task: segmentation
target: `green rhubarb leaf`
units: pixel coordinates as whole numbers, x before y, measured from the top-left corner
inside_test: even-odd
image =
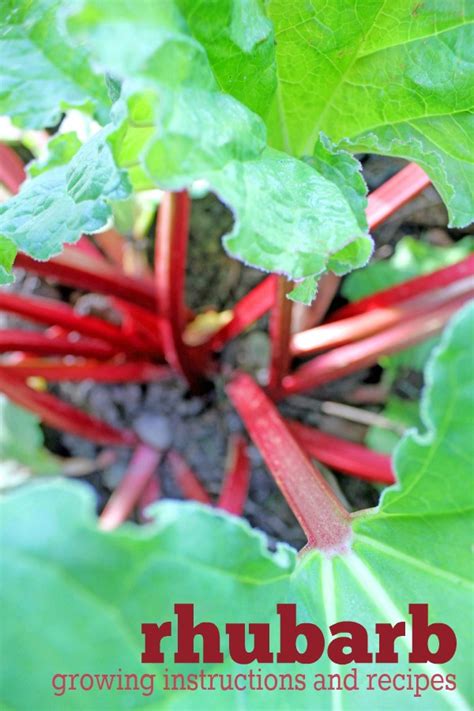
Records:
[[[246,523],[202,505],[163,501],[154,508],[155,522],[141,529],[131,524],[111,533],[99,532],[95,520],[92,490],[67,481],[48,485],[32,485],[5,497],[2,503],[2,535],[1,607],[5,617],[1,636],[6,647],[0,687],[0,696],[6,709],[438,709],[468,710],[473,700],[471,662],[472,566],[469,540],[472,529],[472,414],[474,413],[473,353],[474,305],[467,306],[449,324],[427,370],[427,383],[421,407],[424,432],[408,432],[394,454],[398,483],[386,490],[378,508],[354,517],[351,550],[329,556],[315,550],[296,558],[294,551],[280,544],[275,552],[268,552],[263,535],[250,529]],[[172,658],[176,647],[176,636],[163,641],[165,664],[145,665],[139,661],[143,647],[142,622],[174,621],[173,605],[178,602],[194,603],[196,621],[211,621],[218,625],[223,639],[226,622],[263,622],[271,625],[272,650],[278,649],[276,605],[284,602],[296,602],[299,621],[312,621],[329,638],[328,625],[343,620],[359,621],[368,629],[370,651],[377,650],[374,628],[377,622],[392,623],[408,620],[408,604],[428,604],[430,621],[445,622],[457,635],[458,649],[453,659],[441,667],[408,663],[409,634],[394,646],[399,656],[398,664],[349,664],[342,667],[330,663],[324,654],[319,662],[309,665],[275,663],[238,665],[231,660],[224,641],[224,663],[179,665]],[[300,691],[163,691],[164,672],[193,673],[248,673],[306,676],[306,689]],[[53,674],[156,674],[154,693],[147,696],[140,691],[74,691],[55,696],[52,687]],[[314,674],[346,673],[356,666],[359,688],[334,692],[313,690]],[[412,689],[367,691],[367,674],[411,674]],[[455,674],[456,690],[427,690],[416,695],[413,675]],[[56,678],[57,694],[61,693],[61,678]]]
[[[67,25],[75,37],[86,44],[104,70],[124,78],[122,100],[113,113],[117,129],[110,139],[117,163],[129,170],[135,189],[145,189],[154,186],[175,190],[188,187],[197,179],[205,180],[235,214],[234,230],[223,239],[228,253],[258,268],[285,274],[296,280],[317,276],[326,270],[330,258],[345,249],[341,262],[334,260],[334,268],[344,272],[366,263],[371,251],[363,209],[366,188],[359,174],[359,165],[348,153],[334,153],[327,140],[309,165],[283,153],[267,150],[265,124],[252,109],[262,112],[263,104],[255,102],[254,76],[262,76],[249,71],[256,61],[270,80],[263,84],[264,94],[272,82],[269,55],[271,28],[258,3],[225,2],[207,4],[202,13],[196,13],[190,2],[147,4],[144,10],[124,1],[105,6],[97,0],[86,0],[79,12],[72,12]],[[315,278],[305,298],[315,291]],[[339,188],[341,175],[348,183]],[[358,245],[352,250],[347,246],[356,241]],[[249,31],[249,16],[255,22]]]
[[[347,153],[333,150],[328,139],[316,149],[312,162],[305,163],[292,156],[267,149],[266,127],[259,114],[264,114],[276,85],[273,29],[258,0],[215,2],[207,4],[196,14],[194,4],[185,0],[178,2],[134,4],[124,0],[106,4],[99,0],[77,0],[63,4],[56,21],[60,28],[66,25],[74,41],[90,54],[93,65],[101,68],[117,100],[112,113],[113,127],[106,128],[116,164],[127,171],[134,189],[144,190],[156,187],[173,190],[191,187],[196,180],[204,181],[233,211],[235,220],[232,232],[223,239],[229,253],[260,269],[271,270],[297,280],[308,279],[305,300],[315,293],[317,277],[329,267],[342,274],[367,262],[372,248],[363,212],[365,189],[357,162]],[[32,242],[37,243],[36,222],[47,226],[41,250],[34,253],[44,258],[58,250],[59,231],[64,233],[63,243],[74,240],[81,222],[76,205],[64,200],[63,173],[56,172],[26,187],[16,202],[10,203],[10,219],[5,235],[31,255]],[[52,157],[45,162],[32,164],[32,174],[62,163],[70,147],[67,139],[51,145]],[[111,197],[104,193],[102,200],[91,205],[94,214],[81,229],[91,232],[104,226],[105,201]],[[87,143],[73,160],[78,178],[90,168],[79,159],[87,150]],[[55,223],[52,209],[44,204],[44,192],[58,194]],[[29,223],[34,216],[33,230],[24,233],[25,216]],[[58,10],[53,2],[51,12]]]
[[[351,274],[343,281],[342,294],[352,302],[414,277],[429,273],[455,263],[468,256],[474,250],[474,240],[470,237],[466,237],[451,247],[438,247],[407,236],[399,241],[391,258],[370,264],[363,272],[355,272]],[[379,362],[395,376],[397,371],[401,368],[408,368],[422,371],[432,349],[438,342],[439,338],[435,337],[417,346],[412,347],[392,356],[384,356]]]
[[[12,282],[13,278],[11,271],[16,254],[15,245],[9,240],[1,236],[0,237],[0,285],[4,285]]]
[[[270,140],[274,146],[295,154],[310,153],[321,131],[350,150],[400,156],[415,161],[425,169],[447,204],[452,226],[467,225],[473,219],[474,207],[472,188],[474,181],[473,123],[474,91],[474,64],[472,60],[474,5],[469,2],[447,2],[399,0],[388,5],[382,0],[364,3],[331,1],[323,3],[312,0],[270,0],[266,5],[267,14],[275,26],[278,87],[267,119]]]
[[[345,270],[365,265],[372,251],[372,241],[360,226],[356,215],[351,209],[339,187],[304,162],[268,148],[256,161],[231,162],[221,171],[209,177],[210,182],[223,201],[233,209],[236,219],[233,231],[224,238],[224,245],[231,254],[252,265],[300,279],[323,273],[332,258],[344,260],[342,250],[351,250]]]
[[[120,126],[110,140],[118,164],[130,170],[135,187],[158,186],[168,189],[181,189],[191,184],[195,179],[203,178],[234,160],[241,162],[258,157],[265,147],[265,127],[259,118],[230,96],[203,88],[184,88],[177,92],[175,88],[134,82],[128,82],[123,91],[125,99],[116,109],[115,120]],[[134,172],[135,163],[139,172]]]
[[[334,146],[325,134],[321,133],[316,143],[311,157],[305,160],[329,180],[339,186],[356,217],[360,230],[368,230],[366,215],[367,201],[367,187],[362,176],[362,167],[358,160],[349,153]]]
[[[472,143],[469,139],[473,98],[470,54],[471,8],[455,2],[441,8],[434,0],[415,5],[411,0],[398,0],[388,13],[382,0],[360,6],[356,3],[274,0],[213,0],[197,6],[192,0],[170,0],[165,3],[91,0],[44,0],[11,4],[4,11],[4,65],[8,67],[6,112],[23,103],[25,94],[33,99],[25,111],[31,122],[44,123],[43,101],[57,119],[59,107],[83,104],[73,92],[80,89],[97,108],[104,89],[117,104],[113,112],[115,130],[109,137],[117,163],[128,170],[134,189],[190,187],[196,180],[206,181],[234,211],[235,227],[224,243],[230,252],[258,268],[275,270],[303,283],[291,296],[310,300],[322,269],[343,274],[367,262],[371,249],[362,212],[365,196],[356,161],[339,149],[387,153],[415,160],[426,169],[448,205],[453,226],[467,223],[472,215]],[[246,188],[258,194],[263,224],[270,215],[269,225],[255,225],[246,208]],[[31,50],[31,41],[41,58],[21,63],[36,70],[17,81],[18,53]],[[327,237],[336,211],[327,201],[331,195],[340,209],[333,236]],[[282,175],[275,175],[275,161],[268,147],[281,152]],[[90,72],[88,60],[104,72],[105,81]],[[298,158],[312,156],[304,170]],[[29,42],[26,51],[17,36]],[[309,203],[314,216],[306,220]],[[289,244],[280,251],[286,233]]]
[[[44,632],[28,651],[25,637],[17,637],[15,648],[24,650],[28,658],[23,660],[31,675],[29,685],[20,684],[21,670],[13,665],[3,666],[0,698],[9,709],[27,709],[35,698],[34,708],[47,709],[53,701],[61,709],[90,709],[163,708],[173,699],[159,690],[151,697],[114,691],[105,695],[96,691],[56,698],[52,695],[50,674],[59,669],[99,673],[120,667],[130,673],[158,673],[162,687],[162,668],[143,666],[140,661],[141,645],[140,623],[171,614],[175,601],[199,600],[200,613],[220,624],[241,618],[247,608],[256,619],[266,620],[271,615],[275,599],[284,599],[287,593],[289,575],[294,565],[295,553],[282,546],[275,555],[266,551],[264,538],[242,522],[198,506],[166,502],[160,506],[159,520],[144,534],[134,527],[107,536],[97,530],[93,515],[93,503],[90,491],[65,482],[47,486],[36,486],[12,496],[4,506],[2,542],[3,546],[2,603],[5,620],[10,616],[11,605],[16,605],[16,620],[25,614],[23,631],[33,619],[33,603],[36,598],[36,620],[45,626]],[[4,644],[12,641],[16,625],[12,624],[2,632]],[[203,701],[183,695],[181,701],[186,709],[196,702],[201,709]],[[223,700],[208,693],[208,702],[217,708],[223,708]],[[19,598],[15,604],[9,593],[18,589]],[[57,614],[51,627],[49,620],[54,606]],[[238,699],[232,694],[226,702],[234,706]],[[39,657],[33,652],[41,643],[43,651]],[[230,671],[232,666],[227,662],[221,670]],[[30,667],[31,654],[35,654],[36,662]],[[229,608],[221,595],[232,601]],[[177,670],[170,657],[170,670]],[[73,548],[66,552],[66,540]]]
[[[197,179],[204,179],[234,213],[235,220],[232,232],[223,239],[225,248],[230,254],[255,267],[284,274],[295,279],[318,275],[326,270],[329,260],[334,271],[344,273],[366,263],[373,249],[361,209],[365,199],[365,188],[358,171],[358,163],[347,153],[333,157],[334,164],[343,162],[350,190],[357,199],[348,198],[336,182],[336,170],[317,171],[307,163],[266,148],[264,127],[259,118],[229,96],[204,90],[182,89],[179,94],[166,87],[156,93],[152,90],[131,93],[127,103],[128,117],[110,138],[117,164],[128,168],[135,187],[144,188],[154,185],[169,189],[182,189]]]
[[[46,154],[31,162],[27,166],[27,173],[32,178],[37,176],[55,167],[62,166],[68,163],[78,151],[82,144],[76,133],[72,132],[60,134],[51,139],[47,144],[46,150]]]
[[[450,227],[463,227],[468,225],[474,220],[474,194],[472,186],[474,182],[474,143],[471,138],[474,132],[474,114],[467,111],[457,113],[454,109],[450,114],[441,116],[437,115],[411,121],[396,123],[362,133],[355,138],[342,141],[342,145],[354,151],[396,156],[408,159],[417,163],[428,174],[446,205],[448,210]],[[455,41],[447,52],[457,50]],[[471,31],[468,43],[474,42],[474,35]],[[473,80],[472,75],[468,81],[472,84]],[[470,100],[474,104],[474,94]],[[440,61],[447,61],[445,56]],[[462,59],[458,63],[463,66]]]
[[[306,305],[310,305],[316,296],[317,292],[317,280],[313,277],[308,277],[296,283],[293,289],[287,295],[289,299]]]
[[[61,0],[3,0],[0,9],[0,113],[8,115],[21,127],[40,128],[57,124],[63,111],[70,107],[77,107],[93,113],[102,121],[106,122],[110,103],[105,80],[92,70],[86,53],[81,49],[72,45],[58,23],[56,14]]]
[[[3,467],[6,463],[13,462],[27,468],[30,473],[55,475],[61,470],[55,457],[44,448],[44,437],[40,424],[39,418],[8,400],[4,395],[0,394],[0,474]]]
[[[126,198],[131,190],[125,172],[117,168],[106,140],[107,132],[103,130],[81,148],[68,164],[52,168],[23,184],[19,194],[0,206],[0,238],[9,240],[19,250],[39,260],[45,260],[60,252],[64,244],[75,242],[82,233],[96,232],[105,226],[111,215],[110,201]]]
[[[183,15],[193,35],[204,47],[220,88],[243,103],[256,113],[262,116],[266,115],[270,101],[276,89],[276,73],[274,49],[275,39],[272,24],[265,15],[262,0],[215,0],[202,4],[197,13],[195,0],[177,0],[177,4]]]
[[[112,3],[105,3],[100,0],[75,0],[75,4],[67,3],[68,27],[74,36],[89,45],[100,61],[117,75],[123,77],[146,75],[179,85],[190,78],[194,81],[204,73],[212,85],[242,102],[252,111],[264,116],[276,87],[273,27],[265,14],[260,0],[213,0],[196,7],[194,0],[179,0],[162,3],[143,2],[138,10],[136,5],[122,0]]]

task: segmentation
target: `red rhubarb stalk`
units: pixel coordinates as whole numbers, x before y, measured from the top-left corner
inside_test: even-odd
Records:
[[[97,317],[78,314],[73,308],[66,304],[48,298],[32,296],[25,296],[3,290],[0,294],[0,310],[18,315],[35,322],[47,325],[56,325],[70,332],[76,332],[86,336],[100,339],[118,347],[125,352],[132,352],[143,351],[144,345],[141,339],[128,336],[123,333],[120,327]],[[153,351],[149,347],[147,352]]]
[[[410,201],[430,185],[430,179],[422,169],[413,162],[404,168],[369,195],[366,213],[368,224],[370,229],[376,228],[397,210]]]
[[[20,252],[15,259],[15,266],[22,268],[29,272],[42,276],[53,277],[60,283],[77,288],[117,297],[125,302],[135,304],[156,313],[156,301],[153,289],[149,282],[126,275],[116,267],[85,253],[66,247],[61,255],[47,261],[36,261]]]
[[[161,495],[161,489],[159,480],[157,476],[152,476],[149,480],[139,498],[137,507],[138,509],[138,517],[141,523],[147,523],[153,520],[151,517],[147,515],[146,511],[149,506],[158,501]]]
[[[307,454],[313,457],[328,466],[349,475],[369,481],[387,484],[392,484],[395,480],[389,456],[375,452],[361,445],[348,441],[294,421],[286,420],[287,425]]]
[[[61,361],[52,361],[30,358],[25,358],[15,363],[0,361],[0,370],[6,374],[9,372],[23,379],[34,377],[41,377],[49,382],[53,382],[93,380],[97,382],[111,383],[132,382],[156,382],[170,376],[171,370],[166,366],[159,366],[146,362],[110,363],[96,363],[92,362],[78,363],[65,363]]]
[[[6,187],[9,192],[13,194],[17,193],[21,184],[26,178],[23,163],[15,151],[6,145],[0,144],[0,182]]]
[[[199,370],[202,363],[198,364],[198,351],[193,352],[183,341],[182,335],[187,319],[184,301],[190,202],[187,191],[176,193],[165,192],[159,210],[156,230],[155,253],[155,271],[157,304],[162,326],[162,340],[166,360],[186,378],[192,389],[199,390],[201,385]]]
[[[474,255],[471,255],[453,265],[440,269],[425,275],[419,276],[383,290],[347,305],[338,310],[331,315],[330,322],[356,315],[373,309],[398,305],[402,302],[447,286],[454,282],[471,277],[474,273]]]
[[[273,403],[249,375],[238,374],[226,389],[230,397],[289,505],[306,534],[309,547],[332,552],[345,550],[349,544],[351,535],[349,515],[319,471],[311,463],[290,431]]]
[[[229,447],[228,460],[226,466],[226,472],[222,488],[217,505],[220,508],[232,514],[239,516],[242,514],[247,497],[250,477],[250,464],[248,456],[246,443],[242,436],[236,435],[230,439]]]
[[[374,365],[381,356],[392,354],[417,344],[439,333],[454,312],[472,296],[472,292],[459,297],[441,305],[429,315],[423,314],[410,319],[406,319],[401,323],[375,335],[336,349],[315,358],[301,366],[293,373],[284,378],[281,391],[284,396],[305,391],[355,372],[360,369]]]
[[[99,245],[100,249],[104,254],[108,261],[116,265],[122,269],[124,267],[124,263],[126,248],[126,241],[122,235],[113,228],[95,235],[95,242]]]
[[[437,290],[402,303],[396,307],[378,308],[304,331],[294,335],[291,340],[290,349],[293,356],[301,356],[306,355],[338,346],[358,340],[421,314],[429,315],[438,308],[440,304],[448,302],[457,295],[474,291],[474,279],[470,277],[459,281],[455,282],[442,289]]]
[[[207,505],[211,505],[211,500],[196,474],[189,466],[183,457],[176,450],[170,450],[167,455],[167,460],[169,464],[175,481],[185,498],[203,503]]]
[[[208,345],[211,350],[218,351],[228,342],[239,335],[260,318],[270,309],[274,301],[276,276],[270,275],[264,279],[241,299],[237,303],[233,309],[232,320],[216,332],[212,337]]]
[[[163,355],[163,350],[161,334],[161,330],[162,326],[160,317],[136,305],[116,300],[115,302],[119,307],[123,306],[122,312],[126,318],[123,323],[122,327],[125,334],[129,335],[135,339],[139,339],[158,354]]]
[[[69,250],[73,249],[82,253],[87,256],[91,257],[92,259],[107,263],[107,261],[105,257],[100,250],[90,238],[86,235],[82,235],[77,242],[71,245],[67,245],[67,249]]]
[[[0,369],[0,389],[7,397],[18,405],[38,415],[45,424],[58,429],[90,440],[100,444],[130,446],[137,443],[137,436],[130,430],[116,428],[88,415],[47,392],[39,392],[31,388],[23,382],[21,378],[14,377],[10,372],[6,373]]]
[[[275,283],[275,288],[274,305],[271,312],[269,329],[270,333],[271,351],[269,373],[268,391],[274,397],[278,397],[280,390],[282,380],[288,370],[290,356],[289,355],[289,342],[291,330],[292,302],[286,297],[292,287],[292,283],[280,276]]]
[[[74,245],[70,245],[67,249],[74,249],[92,257],[106,264],[115,264],[121,268],[122,262],[119,256],[125,249],[123,237],[114,230],[109,230],[96,236],[96,242],[99,242],[106,255],[109,256],[109,251],[112,257],[108,259],[95,244],[87,236],[83,235]],[[115,307],[120,314],[122,319],[122,329],[127,338],[142,342],[146,345],[153,346],[154,344],[151,338],[148,338],[148,333],[143,334],[141,327],[137,320],[131,312],[132,308],[143,312],[153,319],[154,315],[135,305],[124,302],[115,297],[112,301]],[[151,328],[151,332],[153,335],[157,327],[156,321],[153,321]],[[107,252],[108,240],[111,240],[111,246]],[[141,275],[146,274],[148,282],[148,273],[142,270]]]
[[[71,355],[107,360],[117,355],[117,348],[97,340],[86,338],[73,340],[63,335],[57,335],[53,339],[42,333],[10,329],[0,331],[0,352],[19,351],[49,356],[60,355]]]
[[[99,519],[99,527],[103,530],[113,530],[127,519],[137,505],[147,485],[155,473],[161,458],[161,453],[145,444],[140,444],[134,451],[126,472],[123,478],[109,499]]]

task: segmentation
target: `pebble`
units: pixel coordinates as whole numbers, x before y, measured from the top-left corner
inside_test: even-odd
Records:
[[[171,446],[172,440],[172,434],[168,418],[161,415],[150,413],[144,413],[134,420],[133,427],[136,432],[144,443],[161,450],[167,449]]]

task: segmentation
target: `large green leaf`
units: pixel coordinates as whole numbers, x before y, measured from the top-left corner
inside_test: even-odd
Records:
[[[30,177],[35,177],[55,167],[62,166],[70,162],[74,157],[81,147],[81,142],[76,133],[72,132],[58,134],[48,141],[45,153],[35,160],[31,161],[26,167],[27,172]]]
[[[76,36],[93,44],[94,51],[104,64],[110,67],[121,77],[144,72],[156,78],[157,74],[168,82],[179,82],[183,80],[183,54],[177,51],[177,42],[183,48],[187,45],[188,56],[193,60],[193,71],[195,78],[203,68],[210,79],[210,66],[218,87],[224,92],[233,96],[260,115],[265,115],[276,87],[273,26],[263,12],[263,3],[259,0],[209,0],[197,7],[195,0],[171,0],[159,3],[146,0],[140,4],[139,13],[135,4],[119,0],[114,3],[97,0],[74,0],[79,12],[74,13],[69,10],[71,3],[65,4],[70,16],[69,27]],[[136,43],[129,43],[131,29],[136,37]],[[119,36],[123,41],[114,44],[113,37]],[[169,60],[177,61],[170,72]]]
[[[64,244],[76,241],[83,232],[95,232],[102,228],[111,216],[110,200],[122,199],[129,194],[130,188],[126,173],[116,167],[106,139],[106,129],[82,146],[67,165],[57,165],[24,183],[19,194],[0,206],[0,238],[36,259],[45,260],[60,252]],[[61,161],[59,152],[55,157],[56,163]]]
[[[115,131],[110,137],[115,159],[128,170],[135,189],[188,187],[197,179],[206,181],[234,211],[236,225],[224,244],[232,254],[255,266],[301,280],[293,296],[309,300],[314,295],[316,279],[323,269],[343,274],[366,263],[371,249],[364,218],[359,217],[364,198],[356,160],[341,150],[382,152],[412,158],[425,167],[448,204],[453,225],[468,223],[472,210],[468,130],[469,108],[473,105],[469,53],[469,11],[453,0],[446,8],[434,0],[414,6],[412,0],[398,0],[388,13],[382,0],[360,3],[275,0],[214,0],[200,4],[190,0],[133,3],[128,0],[43,0],[14,15],[16,32],[29,33],[43,8],[49,9],[45,26],[63,38],[65,27],[80,48],[74,56],[74,78],[88,72],[84,56],[105,73],[117,104],[113,112]],[[55,66],[69,77],[71,62],[61,50],[54,53]],[[261,219],[251,216],[248,206],[257,200]],[[45,79],[41,73],[33,89],[42,92]],[[67,104],[68,90],[55,87],[56,106],[64,90]],[[303,154],[314,158],[302,165]],[[55,17],[58,1],[62,10]],[[47,44],[56,45],[47,34]],[[336,151],[330,141],[340,143]]]
[[[65,4],[67,26],[82,46],[87,47],[96,65],[123,82],[121,96],[113,111],[114,130],[109,137],[116,163],[127,170],[136,190],[158,187],[177,190],[190,186],[196,179],[205,180],[234,212],[236,224],[224,241],[228,252],[259,268],[289,275],[296,280],[312,277],[311,295],[316,277],[329,267],[342,274],[366,263],[372,248],[364,215],[365,189],[356,159],[341,150],[332,154],[330,169],[327,158],[317,156],[311,164],[267,148],[265,123],[251,108],[263,112],[270,89],[274,89],[272,29],[258,2],[208,3],[197,14],[192,3],[178,2],[132,4],[126,0],[109,3],[90,0]],[[49,251],[49,242],[57,243],[60,230],[67,205],[58,205],[56,222],[48,219],[44,230],[43,200],[34,200],[47,178],[43,176],[39,182],[34,180],[17,201],[18,209],[27,199],[30,235],[7,236],[21,248],[21,239],[26,239],[25,252],[39,239],[37,224],[46,244],[36,248],[44,254]],[[71,230],[95,231],[94,223],[82,225],[71,215]],[[228,93],[223,93],[223,87],[248,103],[248,107]],[[328,140],[320,154],[331,154]],[[261,72],[252,71],[255,63],[268,79],[263,81]],[[259,96],[255,83],[263,83],[263,93]],[[66,230],[63,241],[74,239]]]
[[[4,658],[1,695],[5,708],[17,710],[45,709],[152,709],[173,708],[306,709],[402,708],[467,710],[472,697],[470,659],[471,652],[472,576],[470,545],[473,503],[472,484],[474,377],[472,368],[474,308],[471,304],[452,320],[428,368],[422,411],[425,433],[409,432],[398,448],[394,463],[400,482],[386,491],[378,508],[354,517],[351,551],[331,557],[313,550],[297,560],[293,551],[284,545],[269,553],[262,535],[237,519],[198,505],[164,502],[155,507],[156,522],[142,529],[129,525],[108,535],[96,529],[91,492],[71,483],[29,486],[6,498],[2,505],[2,597]],[[223,665],[180,665],[173,662],[174,640],[164,641],[165,665],[141,665],[141,623],[174,619],[173,605],[179,601],[196,604],[196,621],[213,621],[223,630],[227,621],[268,622],[276,634],[276,603],[297,602],[299,621],[311,620],[327,633],[327,624],[350,619],[365,624],[374,650],[374,622],[395,622],[407,618],[408,603],[429,603],[430,620],[450,624],[458,638],[458,652],[441,672],[456,674],[457,691],[426,691],[418,698],[413,691],[365,691],[367,673],[438,674],[439,667],[406,663],[408,642],[398,642],[399,664],[358,665],[360,691],[316,692],[311,687],[314,673],[345,673],[353,667],[331,667],[325,656],[312,666],[272,664],[238,666],[226,655]],[[163,672],[248,673],[249,669],[265,673],[304,673],[308,682],[306,691],[163,692]],[[50,684],[54,674],[118,672],[158,674],[154,696],[144,696],[139,692],[70,692],[55,698]]]
[[[360,226],[357,213],[350,210],[345,196],[336,183],[330,181],[305,162],[295,160],[283,153],[268,148],[256,161],[233,162],[209,178],[211,183],[224,201],[236,211],[236,222],[232,232],[223,239],[228,251],[249,264],[279,273],[285,273],[297,279],[319,275],[330,266],[333,271],[343,273],[366,264],[372,252],[372,240]]]
[[[91,69],[86,53],[80,49],[72,46],[65,33],[61,31],[56,20],[56,12],[61,0],[2,0],[0,8],[0,113],[10,115],[19,126],[34,128],[55,125],[60,118],[62,111],[73,106],[94,112],[105,121],[110,103],[105,80]]]
[[[209,0],[196,11],[196,0],[177,0],[177,4],[182,12],[193,35],[205,48],[218,83],[222,90],[232,95],[262,117],[268,112],[268,105],[276,89],[276,78],[274,49],[275,39],[272,24],[263,13],[264,3],[260,0],[248,0],[244,2],[233,0]]]
[[[468,224],[473,218],[474,155],[472,142],[474,97],[473,25],[474,9],[472,2],[457,0],[442,2],[438,0],[397,0],[388,4],[383,0],[360,3],[356,0],[321,2],[317,0],[269,0],[265,8],[275,27],[278,88],[268,120],[272,144],[296,154],[311,153],[320,131],[354,151],[364,151],[405,157],[420,164],[430,176],[448,206],[452,226]]]
[[[334,267],[344,272],[366,263],[372,250],[364,214],[365,187],[358,172],[358,163],[346,152],[333,153],[333,170],[321,170],[327,159],[315,160],[308,165],[288,155],[266,149],[266,131],[263,121],[250,108],[262,112],[273,87],[271,27],[258,2],[207,2],[196,14],[193,2],[159,4],[146,2],[139,10],[126,1],[105,5],[97,0],[85,0],[81,11],[69,19],[68,28],[89,47],[99,64],[124,79],[122,103],[114,115],[119,128],[111,140],[117,162],[130,170],[136,188],[155,186],[178,190],[204,178],[236,215],[234,230],[223,240],[228,251],[249,264],[300,279],[322,273],[335,254]],[[344,254],[348,258],[337,261],[338,252],[356,241],[357,248]],[[358,193],[358,203],[352,202],[346,192]],[[254,84],[256,78],[263,91],[259,96]],[[320,152],[331,153],[328,141]],[[223,90],[245,101],[248,108]],[[118,53],[117,47],[129,48]],[[255,64],[260,72],[251,71]]]

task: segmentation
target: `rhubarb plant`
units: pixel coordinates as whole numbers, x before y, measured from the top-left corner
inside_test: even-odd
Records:
[[[189,0],[160,3],[102,2],[98,0],[37,0],[33,2],[5,3],[1,11],[0,64],[3,68],[0,109],[20,125],[38,128],[55,124],[62,111],[72,106],[90,112],[103,128],[62,167],[56,166],[26,182],[19,195],[0,208],[1,272],[5,280],[15,249],[40,260],[59,253],[63,244],[104,228],[110,217],[110,201],[123,198],[131,191],[157,187],[177,191],[203,180],[234,213],[234,225],[223,241],[228,253],[258,268],[284,275],[298,283],[292,297],[309,303],[314,298],[318,276],[327,270],[340,275],[366,264],[373,248],[365,217],[365,188],[354,153],[365,151],[408,158],[423,167],[447,204],[452,226],[463,226],[472,219],[473,160],[465,139],[472,128],[472,62],[468,61],[472,38],[471,5],[452,3],[441,11],[430,3],[414,4],[401,0],[387,13],[382,2],[360,8],[357,3],[271,2],[228,0],[198,8]],[[32,61],[18,62],[26,54]]]
[[[199,504],[162,502],[153,509],[154,521],[142,529],[130,524],[110,534],[97,529],[91,494],[84,486],[62,482],[36,485],[17,492],[2,502],[4,643],[10,652],[4,658],[1,696],[6,709],[50,708],[52,675],[89,672],[114,674],[127,663],[127,672],[143,674],[141,622],[172,619],[174,602],[194,601],[196,620],[212,620],[223,632],[226,623],[247,619],[270,622],[272,639],[277,635],[276,603],[297,602],[298,621],[313,621],[326,632],[335,620],[356,619],[369,630],[368,648],[377,649],[373,619],[390,624],[408,619],[408,603],[428,603],[432,620],[442,620],[453,628],[459,641],[456,656],[446,664],[407,662],[408,637],[402,637],[396,642],[397,672],[413,679],[403,691],[358,690],[314,691],[313,676],[338,671],[324,656],[313,664],[248,664],[254,672],[304,674],[308,682],[304,690],[228,692],[164,691],[164,673],[239,673],[243,668],[232,661],[224,644],[224,663],[184,665],[173,662],[171,640],[162,643],[166,665],[145,665],[158,679],[154,695],[117,691],[64,692],[53,702],[60,708],[209,708],[285,708],[293,704],[299,709],[330,708],[348,709],[368,702],[382,708],[467,709],[472,702],[469,625],[472,603],[470,543],[473,503],[471,494],[466,498],[466,483],[472,476],[473,447],[471,414],[474,402],[472,331],[474,327],[474,307],[469,304],[451,320],[425,371],[426,385],[421,404],[422,429],[406,433],[396,451],[394,461],[397,483],[385,491],[378,508],[348,516],[317,470],[311,468],[274,406],[249,376],[237,376],[229,386],[230,395],[305,527],[309,543],[301,556],[282,543],[270,553],[262,535],[238,519]],[[360,680],[370,673],[393,672],[393,664],[374,664],[373,656],[357,668]],[[275,457],[274,435],[285,439],[287,459]],[[438,680],[448,673],[454,675],[456,688],[446,689]],[[67,629],[58,635],[57,619],[67,620]],[[23,682],[26,669],[30,684]]]
[[[446,667],[407,665],[403,639],[398,640],[399,670],[426,688],[404,690],[403,707],[469,709],[469,639],[465,632],[471,588],[467,546],[472,512],[470,413],[473,407],[472,356],[474,258],[469,240],[439,251],[404,239],[393,256],[341,282],[350,303],[328,311],[344,275],[366,264],[372,252],[371,231],[432,182],[447,205],[451,226],[467,225],[472,218],[473,159],[467,137],[472,125],[472,7],[467,3],[376,3],[261,0],[130,2],[126,0],[7,0],[0,9],[0,110],[20,127],[32,129],[45,151],[25,167],[18,151],[0,144],[0,184],[9,197],[0,206],[0,282],[12,282],[12,265],[57,285],[105,297],[106,313],[82,314],[75,303],[6,288],[0,292],[0,311],[41,326],[41,331],[8,326],[0,331],[0,391],[13,402],[0,412],[4,422],[31,433],[23,455],[41,463],[39,423],[105,446],[104,456],[124,448],[128,467],[96,520],[89,489],[63,481],[31,483],[6,496],[2,505],[2,602],[6,623],[1,702],[9,709],[50,708],[52,674],[114,673],[126,663],[128,672],[142,672],[140,623],[171,617],[173,603],[192,601],[200,618],[221,625],[246,618],[269,621],[276,633],[276,603],[296,601],[300,619],[324,625],[355,617],[370,630],[374,619],[391,623],[408,618],[408,604],[429,603],[431,616],[450,625],[458,635],[459,651]],[[121,428],[62,400],[50,387],[55,382],[152,383],[175,375],[197,396],[225,391],[305,534],[308,543],[300,554],[281,542],[271,553],[262,534],[237,518],[244,510],[252,466],[244,435],[233,434],[220,490],[209,492],[180,453],[136,421]],[[412,347],[430,355],[419,417],[403,417],[389,398],[386,415],[419,428],[405,433],[392,458],[381,452],[369,433],[370,448],[281,415],[277,402],[398,357],[414,368]],[[214,191],[233,214],[233,225],[222,241],[229,254],[269,274],[227,311],[196,313],[186,305],[185,288],[191,195]],[[266,388],[225,361],[225,346],[268,314],[270,350]],[[153,260],[125,258],[130,245],[120,233],[119,209],[149,190],[160,203],[154,226],[146,230],[154,248]],[[95,690],[54,700],[68,708],[190,708],[186,692],[141,696]],[[303,693],[192,694],[197,708],[315,707],[311,679]],[[349,513],[324,467],[386,488],[376,509]],[[357,154],[368,152],[407,158],[412,161],[368,196]],[[161,496],[158,470],[164,462],[181,493],[194,503],[162,502],[148,510]],[[361,691],[364,704],[399,709],[401,692]],[[346,690],[317,696],[318,708],[353,708],[353,696]],[[86,115],[90,136],[70,132],[71,115]],[[440,674],[456,675],[456,689],[438,689]],[[15,441],[2,439],[4,457],[16,456]],[[270,664],[267,671],[295,673],[301,667]],[[336,672],[324,657],[309,671]],[[221,671],[237,671],[226,650]],[[115,528],[133,516],[144,525]],[[168,671],[185,672],[168,654]],[[369,659],[362,673],[382,670]]]

